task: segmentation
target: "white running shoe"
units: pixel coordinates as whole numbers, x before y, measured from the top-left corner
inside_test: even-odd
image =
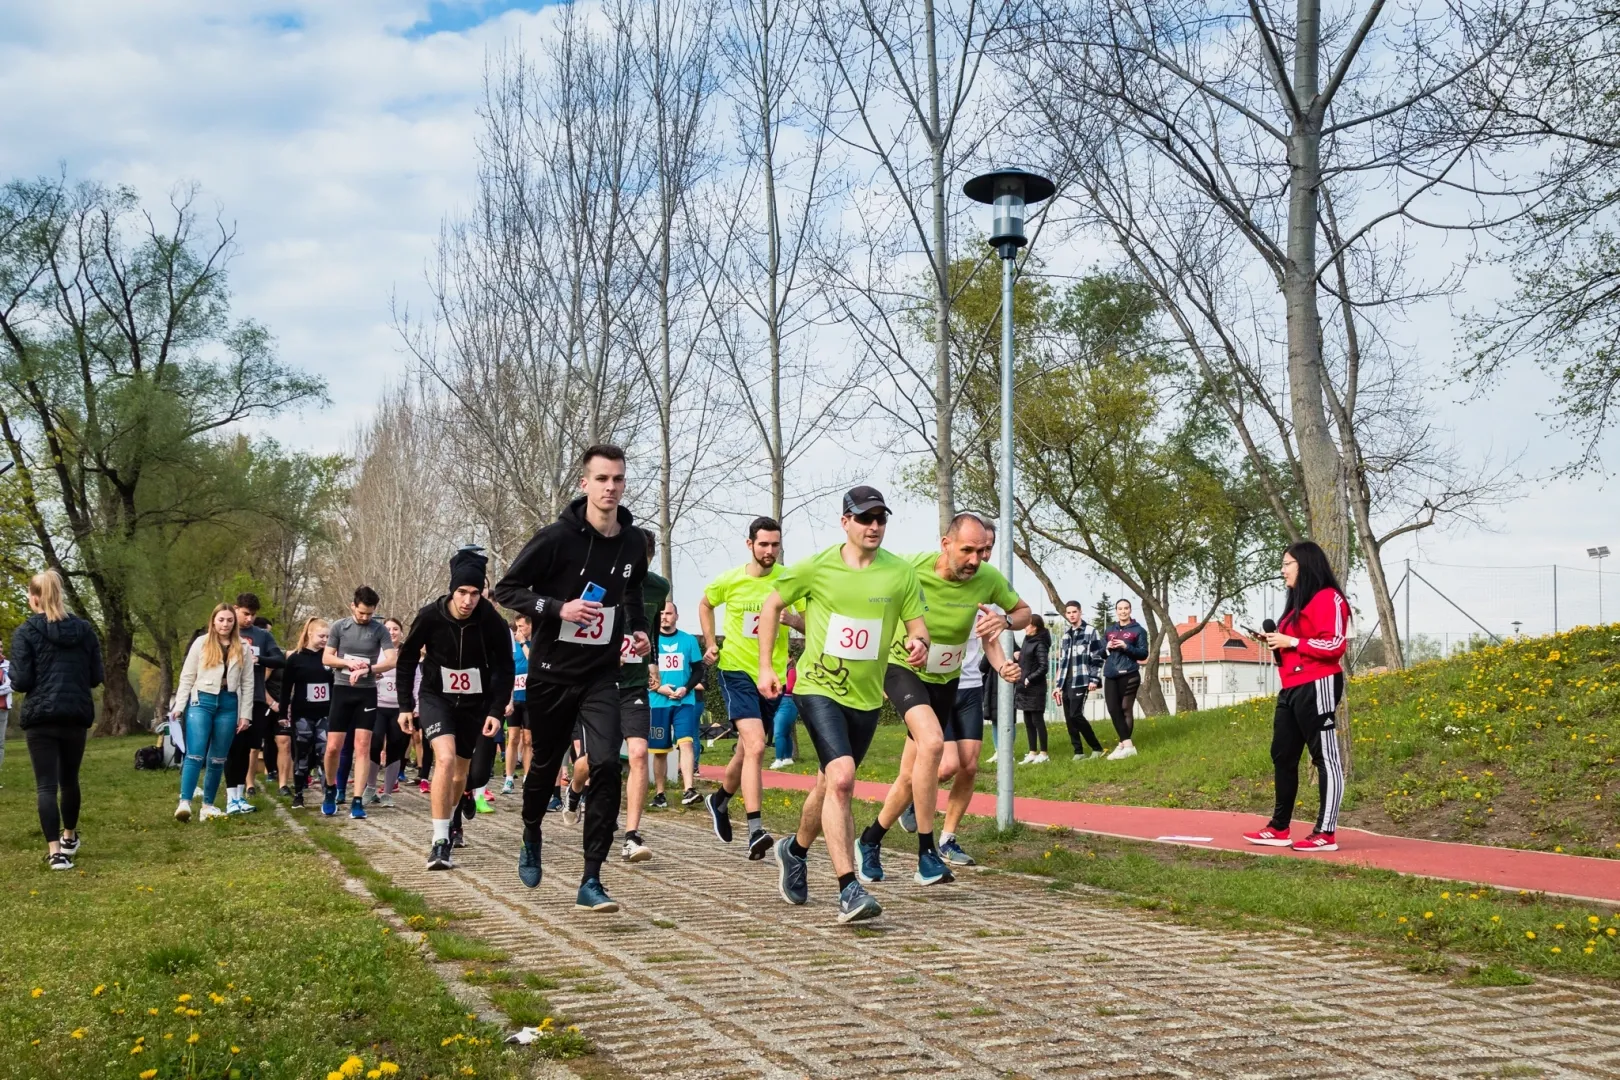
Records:
[[[192,813],[189,801],[185,800],[181,800],[178,804],[174,812],[174,819],[180,822],[189,822],[191,818]]]
[[[622,856],[625,861],[635,863],[649,860],[653,856],[645,844],[635,839],[627,837],[624,841],[622,851]]]
[[[999,751],[995,751],[986,760],[986,764],[994,764],[998,761]]]
[[[1137,752],[1133,744],[1129,742],[1122,742],[1113,752],[1108,755],[1108,760],[1122,760],[1131,756],[1135,756]]]
[[[777,758],[772,761],[767,767],[770,770],[778,770],[783,767],[783,759]]]
[[[385,808],[394,808],[395,804],[391,794],[384,793],[379,796],[375,805]]]
[[[1028,765],[1036,762],[1038,755],[1032,751],[1027,753],[1019,762],[1020,765]]]
[[[199,819],[205,821],[227,817],[227,811],[222,810],[213,804],[205,803],[201,808]]]
[[[1031,762],[1036,764],[1049,762],[1049,757],[1047,753],[1043,751],[1036,755],[1033,761]]]

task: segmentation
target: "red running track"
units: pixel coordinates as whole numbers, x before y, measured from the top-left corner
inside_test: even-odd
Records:
[[[1028,825],[1059,825],[1080,832],[1135,840],[1158,841],[1242,852],[1375,867],[1411,875],[1484,884],[1501,888],[1555,894],[1583,900],[1620,903],[1620,860],[1390,836],[1351,828],[1338,829],[1339,851],[1304,854],[1248,844],[1240,834],[1266,824],[1258,815],[1231,812],[1096,804],[1019,797],[1014,800],[1014,819]],[[767,788],[809,791],[814,785],[814,776],[767,771],[764,776]],[[888,791],[886,783],[857,781],[855,797],[880,803]],[[977,792],[968,809],[975,816],[995,817],[995,795]],[[704,765],[699,771],[705,779],[721,780],[724,768]],[[1165,840],[1170,836],[1212,838],[1207,842]],[[1309,832],[1310,824],[1295,825],[1299,835]]]

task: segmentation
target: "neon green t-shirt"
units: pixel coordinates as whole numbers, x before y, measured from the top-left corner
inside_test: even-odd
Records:
[[[711,607],[724,607],[723,638],[717,660],[719,669],[743,672],[753,679],[759,671],[758,617],[768,596],[774,591],[785,567],[776,563],[766,575],[754,577],[748,575],[745,567],[738,567],[719,576],[706,587],[704,594]],[[779,627],[773,651],[773,665],[779,678],[785,678],[789,652],[789,634],[786,627]]]
[[[776,582],[775,590],[787,604],[805,602],[806,648],[799,664],[795,693],[825,696],[856,710],[881,708],[888,645],[905,621],[923,616],[926,610],[915,571],[908,561],[881,549],[866,570],[854,570],[843,561],[840,543],[787,568]]]
[[[934,573],[939,552],[934,550],[906,558],[916,573],[926,608],[924,619],[931,643],[929,655],[921,668],[907,664],[903,626],[895,631],[889,662],[912,668],[925,683],[945,684],[958,677],[980,604],[999,606],[1003,611],[1012,611],[1020,599],[1000,571],[982,562],[973,576],[964,582],[947,580]]]

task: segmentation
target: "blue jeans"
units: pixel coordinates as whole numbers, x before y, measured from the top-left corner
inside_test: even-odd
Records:
[[[792,759],[795,755],[795,727],[798,717],[798,708],[790,694],[783,694],[779,700],[774,719],[773,731],[776,757],[780,759]]]
[[[213,694],[199,692],[195,703],[188,706],[184,720],[186,754],[182,768],[180,790],[181,798],[189,800],[206,761],[206,772],[204,776],[204,800],[211,805],[215,800],[225,764],[238,725],[238,701],[235,693]]]

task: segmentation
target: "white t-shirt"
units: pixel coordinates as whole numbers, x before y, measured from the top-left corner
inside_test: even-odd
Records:
[[[969,638],[963,658],[958,686],[960,690],[978,689],[984,685],[984,678],[980,670],[980,665],[984,655],[983,641],[975,634],[971,634]],[[999,605],[986,605],[997,614],[1006,614]]]

